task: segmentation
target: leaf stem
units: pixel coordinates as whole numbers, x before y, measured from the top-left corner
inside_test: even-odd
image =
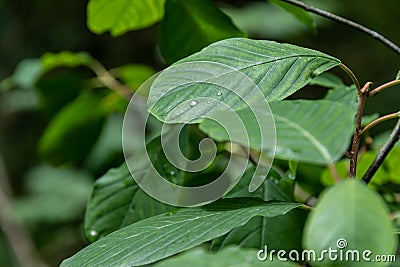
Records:
[[[375,95],[388,88],[396,85],[400,84],[400,80],[394,80],[389,82],[388,82],[376,88],[369,92],[369,96],[371,96]]]
[[[361,136],[365,131],[366,131],[371,128],[385,121],[396,118],[400,117],[400,111],[395,113],[394,113],[383,116],[373,121],[366,126],[362,130],[360,133]]]
[[[132,96],[132,92],[130,88],[125,85],[121,83],[112,75],[107,70],[100,62],[93,58],[88,67],[95,73],[98,78],[99,81],[105,86],[115,91],[121,96],[129,100]]]
[[[373,176],[382,164],[384,160],[387,156],[396,143],[400,138],[400,119],[399,119],[389,138],[382,148],[381,149],[378,154],[374,161],[364,175],[362,179],[368,184],[371,180]]]
[[[345,65],[342,63],[340,63],[339,67],[351,78],[357,89],[360,94],[361,88],[361,87],[357,78],[353,72],[352,72],[350,68],[349,68]]]
[[[353,136],[351,149],[350,154],[350,168],[349,173],[350,177],[354,178],[356,175],[356,171],[358,152],[359,144],[360,140],[360,136],[362,124],[362,118],[364,106],[368,95],[369,90],[369,86],[373,83],[369,82],[368,82],[359,90],[358,99],[358,105],[356,117],[356,124],[354,134]]]
[[[286,2],[299,7],[305,10],[316,14],[321,16],[346,25],[351,27],[357,30],[365,33],[371,36],[379,41],[384,44],[395,52],[400,55],[400,47],[398,46],[382,35],[362,25],[350,20],[331,13],[306,4],[300,1],[296,0],[280,0]]]

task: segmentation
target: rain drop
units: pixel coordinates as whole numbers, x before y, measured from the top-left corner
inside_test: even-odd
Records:
[[[171,176],[175,176],[175,171],[171,170],[170,173]]]
[[[206,104],[210,104],[210,101],[207,101]]]
[[[193,101],[190,101],[190,107],[193,107],[197,105],[199,103],[195,100],[191,100]]]
[[[220,92],[217,93],[218,96],[222,96],[222,93]]]

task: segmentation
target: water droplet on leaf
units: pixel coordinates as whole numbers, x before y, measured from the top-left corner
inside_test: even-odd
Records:
[[[195,100],[191,100],[193,101],[190,101],[190,106],[193,107],[197,105],[199,103]]]

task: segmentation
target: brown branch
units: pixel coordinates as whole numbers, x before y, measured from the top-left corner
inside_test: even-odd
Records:
[[[354,178],[356,175],[356,171],[358,152],[359,144],[360,140],[360,136],[362,124],[362,118],[365,101],[367,98],[369,90],[369,86],[373,83],[369,82],[368,82],[357,92],[359,92],[358,97],[358,105],[356,117],[356,124],[354,134],[353,136],[351,149],[350,154],[350,166],[349,175]]]

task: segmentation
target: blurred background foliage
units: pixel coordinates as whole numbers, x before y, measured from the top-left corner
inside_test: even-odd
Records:
[[[7,198],[0,198],[0,214],[12,219],[1,224],[0,239],[0,266],[18,266],[10,247],[11,240],[5,238],[7,231],[23,231],[16,239],[20,246],[31,247],[48,266],[56,266],[65,258],[87,244],[83,234],[83,212],[94,180],[110,168],[117,166],[122,162],[121,135],[123,112],[126,103],[93,80],[93,72],[83,65],[94,62],[87,62],[83,53],[81,61],[64,64],[75,68],[51,68],[46,72],[40,69],[39,58],[47,52],[74,51],[85,51],[100,62],[116,76],[132,88],[136,88],[151,75],[167,66],[160,50],[168,55],[170,47],[159,47],[159,39],[168,44],[168,32],[173,29],[159,23],[148,28],[129,32],[119,37],[111,37],[109,33],[98,35],[90,32],[86,25],[86,11],[87,1],[11,0],[0,0],[0,79],[1,83],[0,90],[0,185]],[[290,43],[319,50],[339,58],[356,73],[361,83],[371,81],[377,84],[392,80],[400,67],[398,56],[386,47],[367,36],[348,27],[313,15],[317,26],[315,32],[280,8],[265,1],[225,0],[216,2],[223,12],[230,16],[235,24],[250,37]],[[398,0],[367,1],[323,0],[310,0],[305,2],[355,20],[387,36],[395,43],[400,44],[400,36],[398,28]],[[399,94],[394,90],[376,97],[366,108],[367,113],[386,114],[398,110]],[[297,96],[316,98],[324,92],[315,86],[301,91]],[[394,122],[386,122],[372,133],[377,133],[392,126]],[[11,226],[3,229],[4,224],[17,221],[23,229]],[[197,35],[188,36],[188,42],[196,42]],[[3,209],[9,200],[12,210]],[[28,255],[32,260],[38,255]]]

